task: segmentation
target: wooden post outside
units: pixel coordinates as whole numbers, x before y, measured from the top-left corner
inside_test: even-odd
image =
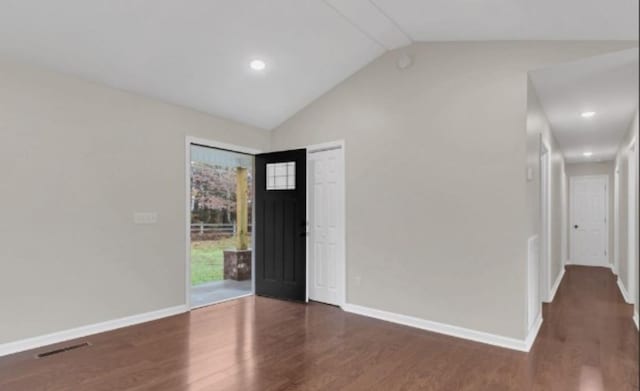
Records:
[[[236,246],[237,250],[244,250],[248,249],[248,173],[247,168],[237,167],[236,192]]]

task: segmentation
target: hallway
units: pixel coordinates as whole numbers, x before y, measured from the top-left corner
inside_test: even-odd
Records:
[[[530,353],[529,364],[539,390],[638,390],[638,333],[632,321],[633,306],[625,303],[616,283],[616,277],[608,268],[577,266],[566,266],[566,273],[555,297],[554,302],[543,306],[543,323],[537,339]]]
[[[0,389],[16,391],[59,390],[394,390],[490,390],[625,391],[638,389],[638,334],[631,319],[631,306],[624,303],[616,285],[616,278],[608,269],[568,266],[554,302],[544,307],[544,322],[532,351],[527,354],[428,332],[347,313],[331,306],[312,303],[307,306],[296,303],[253,297],[232,301],[161,320],[88,337],[91,346],[36,360],[33,351],[0,358]]]

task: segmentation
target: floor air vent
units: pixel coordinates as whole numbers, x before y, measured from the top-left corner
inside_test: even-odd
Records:
[[[88,342],[78,344],[69,346],[61,348],[46,352],[40,353],[36,355],[36,358],[42,358],[62,353],[80,348],[89,346],[92,345]]]

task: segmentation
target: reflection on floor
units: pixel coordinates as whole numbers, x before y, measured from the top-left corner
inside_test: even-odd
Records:
[[[252,292],[252,285],[251,280],[242,281],[228,280],[222,280],[198,285],[191,288],[191,306],[194,307],[210,304],[249,294]]]
[[[544,323],[530,353],[524,353],[447,336],[348,313],[332,306],[314,303],[305,304],[253,296],[170,317],[0,358],[0,390],[21,391],[88,391],[106,390],[129,391],[237,391],[296,390],[311,391],[374,391],[417,390],[451,391],[638,391],[638,332],[632,320],[633,306],[625,303],[610,269],[594,267],[568,266],[554,301],[544,305]],[[90,346],[39,359],[34,355],[86,341],[91,342]]]

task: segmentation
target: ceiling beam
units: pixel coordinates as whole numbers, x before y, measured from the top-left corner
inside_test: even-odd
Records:
[[[413,40],[401,29],[399,25],[382,10],[370,0],[324,0],[324,2],[332,8],[356,28],[386,50],[391,50],[410,45]]]

